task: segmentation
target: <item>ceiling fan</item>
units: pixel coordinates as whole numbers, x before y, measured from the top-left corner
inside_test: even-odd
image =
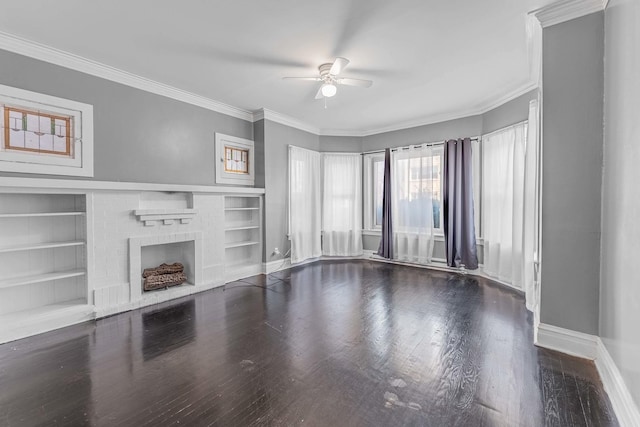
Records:
[[[332,63],[321,64],[318,68],[319,72],[319,76],[313,77],[284,77],[284,79],[289,79],[322,82],[321,86],[316,94],[315,99],[329,98],[337,94],[337,85],[343,85],[363,87],[368,88],[374,83],[370,80],[338,77],[339,75],[349,63],[349,59],[339,57]]]

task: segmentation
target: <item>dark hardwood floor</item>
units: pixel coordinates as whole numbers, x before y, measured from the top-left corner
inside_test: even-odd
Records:
[[[0,424],[10,426],[60,425],[141,426],[187,425],[256,426],[609,426],[618,425],[593,363],[535,347],[532,343],[532,322],[521,295],[485,280],[424,269],[364,261],[325,261],[266,276],[258,276],[198,295],[25,339],[0,346]]]

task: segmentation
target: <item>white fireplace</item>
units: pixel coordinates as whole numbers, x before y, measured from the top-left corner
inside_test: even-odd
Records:
[[[185,267],[185,273],[187,277],[187,282],[177,288],[188,286],[199,286],[202,282],[202,232],[191,232],[187,233],[165,234],[129,238],[129,262],[130,296],[132,302],[152,296],[156,299],[165,299],[158,295],[162,292],[170,292],[175,293],[175,289],[162,290],[144,293],[143,286],[142,272],[144,268],[156,267],[163,263],[169,264],[180,261]]]

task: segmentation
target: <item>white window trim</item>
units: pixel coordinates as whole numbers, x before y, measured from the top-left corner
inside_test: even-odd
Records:
[[[376,159],[384,159],[384,152],[380,153],[374,153],[364,154],[363,175],[363,183],[364,187],[363,198],[364,205],[363,206],[363,223],[364,227],[363,232],[364,235],[381,235],[381,226],[374,226],[374,219],[375,216],[373,202],[374,204],[373,191],[373,164]]]
[[[49,112],[67,115],[73,118],[74,128],[73,157],[63,157],[47,154],[19,152],[5,149],[4,132],[0,132],[0,171],[25,173],[93,177],[93,106],[88,104],[3,85],[0,85],[0,104],[37,110],[45,110]]]
[[[233,184],[238,185],[253,186],[255,182],[254,141],[219,133],[215,133],[215,145],[217,162],[215,166],[216,180],[216,184]],[[244,174],[226,172],[224,169],[224,147],[227,146],[249,151],[249,174]]]

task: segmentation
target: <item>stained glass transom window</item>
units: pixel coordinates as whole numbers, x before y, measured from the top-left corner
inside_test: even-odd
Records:
[[[233,147],[225,146],[224,150],[225,154],[224,159],[224,166],[225,172],[238,173],[245,174],[249,174],[249,150],[241,149]]]
[[[71,117],[59,116],[41,112],[24,110],[5,106],[4,111],[4,149],[71,156]]]

